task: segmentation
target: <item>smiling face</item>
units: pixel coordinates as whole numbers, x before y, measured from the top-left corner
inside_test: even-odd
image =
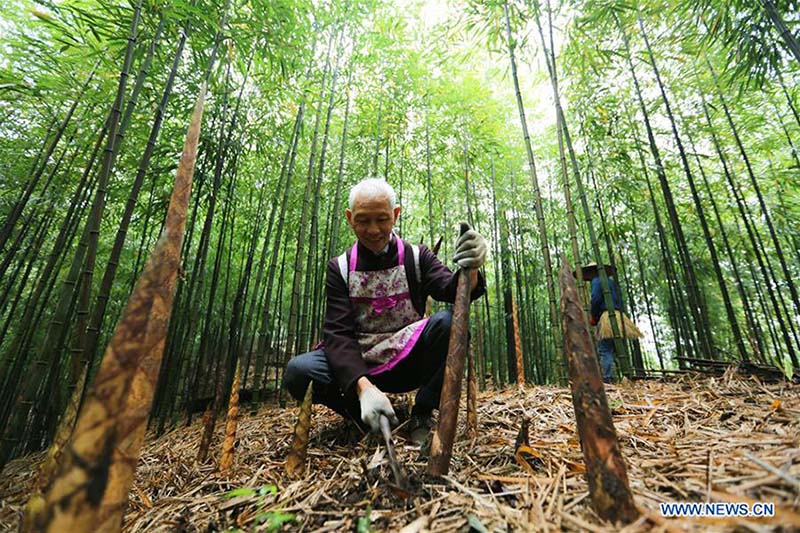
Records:
[[[391,233],[401,209],[399,205],[392,210],[388,196],[379,196],[369,197],[357,195],[353,204],[353,209],[345,209],[348,222],[361,244],[375,253],[382,251],[390,241]]]

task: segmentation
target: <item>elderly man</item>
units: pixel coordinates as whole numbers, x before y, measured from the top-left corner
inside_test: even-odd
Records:
[[[427,247],[407,244],[392,231],[402,208],[395,204],[395,192],[385,180],[365,179],[351,189],[346,214],[347,220],[357,239],[356,244],[328,263],[326,289],[327,306],[323,329],[323,348],[293,357],[284,373],[283,384],[296,399],[302,400],[309,381],[314,381],[314,402],[323,404],[357,423],[362,430],[380,431],[380,415],[385,415],[395,425],[398,421],[390,401],[384,392],[397,393],[418,390],[407,430],[415,440],[423,440],[432,424],[431,417],[433,409],[438,408],[448,346],[452,311],[445,310],[424,318],[425,305],[428,294],[436,300],[453,303],[456,293],[458,277],[439,261]],[[483,237],[472,229],[457,238],[454,260],[461,268],[470,268],[471,298],[476,299],[485,292],[485,282],[477,270],[485,261],[486,243]]]

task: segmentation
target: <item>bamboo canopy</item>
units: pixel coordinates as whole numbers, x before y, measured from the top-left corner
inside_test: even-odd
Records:
[[[64,493],[90,510],[74,524],[102,530],[214,527],[397,529],[522,529],[532,523],[584,531],[614,526],[589,510],[575,435],[577,423],[563,406],[571,376],[555,258],[565,254],[578,280],[575,320],[589,311],[588,281],[597,275],[606,309],[591,340],[613,363],[608,406],[626,458],[633,501],[640,512],[630,527],[672,527],[654,514],[659,497],[695,501],[775,501],[783,524],[795,524],[797,471],[794,458],[797,406],[792,403],[800,370],[800,50],[793,2],[668,2],[434,1],[411,2],[276,0],[179,2],[111,0],[56,2],[12,0],[0,16],[0,447],[0,528],[52,529]],[[455,274],[456,221],[467,220],[488,244],[480,297],[470,304],[470,320],[456,339],[469,354],[449,375],[445,476],[416,479],[414,509],[396,506],[374,487],[384,463],[366,437],[336,425],[328,409],[307,404],[289,477],[283,469],[298,415],[281,385],[288,361],[317,347],[331,327],[326,296],[337,257],[356,240],[345,216],[351,187],[365,177],[383,178],[393,186],[401,213],[393,229],[407,243],[430,249]],[[428,317],[447,307],[439,290],[408,271],[410,294]],[[393,429],[399,459],[421,476],[428,449],[406,449],[401,427]],[[190,181],[181,156],[190,124],[196,137]],[[335,380],[315,383],[309,402],[341,392]],[[173,196],[178,172],[182,208],[177,238]],[[513,445],[525,419],[530,426],[528,449]],[[203,123],[191,121],[201,94]],[[722,529],[749,526],[722,519]],[[348,454],[336,439],[354,441]],[[408,398],[391,398],[399,412]],[[666,456],[673,470],[656,466]]]

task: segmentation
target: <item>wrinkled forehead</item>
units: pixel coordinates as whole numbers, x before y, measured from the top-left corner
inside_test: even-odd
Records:
[[[353,213],[362,212],[372,212],[391,211],[390,199],[388,195],[382,194],[375,195],[357,194],[354,199],[353,209]]]

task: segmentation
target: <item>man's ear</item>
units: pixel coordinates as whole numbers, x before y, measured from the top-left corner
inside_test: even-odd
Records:
[[[353,223],[352,220],[352,211],[348,208],[346,208],[345,212],[348,223],[352,228]]]
[[[402,209],[402,207],[398,205],[398,206],[395,207],[393,211],[394,215],[394,221],[396,222],[399,215]]]

